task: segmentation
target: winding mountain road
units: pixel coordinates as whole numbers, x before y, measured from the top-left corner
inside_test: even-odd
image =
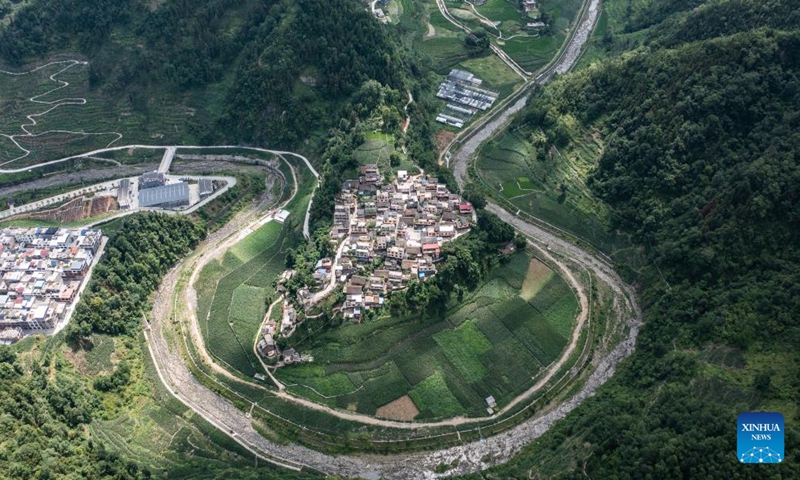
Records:
[[[297,445],[278,445],[268,441],[256,433],[247,414],[231,406],[230,402],[204,387],[190,374],[174,352],[170,352],[163,335],[149,335],[148,345],[164,382],[172,389],[179,400],[216,425],[224,425],[223,430],[254,454],[290,468],[304,467],[335,475],[369,478],[416,478],[425,479],[477,471],[508,461],[530,442],[543,434],[558,420],[562,418],[593,394],[613,373],[618,362],[632,352],[641,320],[641,313],[632,289],[621,280],[606,260],[538,227],[512,215],[494,204],[489,204],[489,209],[524,233],[542,254],[561,265],[564,260],[576,263],[591,272],[596,280],[607,285],[613,293],[612,305],[617,314],[616,320],[609,328],[609,335],[601,338],[596,353],[592,360],[592,372],[577,394],[554,408],[547,410],[501,434],[479,441],[431,452],[379,456],[373,455],[331,456]],[[456,174],[460,184],[464,185],[467,164],[483,141],[498,132],[511,116],[523,107],[527,98],[522,95],[476,129],[455,156]],[[568,70],[575,63],[597,17],[600,0],[590,0],[584,19],[559,61],[551,71],[559,72]],[[162,333],[171,291],[180,265],[164,281],[155,302],[153,314],[154,331]],[[435,474],[435,469],[442,464],[457,465],[444,474]],[[550,74],[538,77],[533,81],[546,81]],[[463,419],[452,419],[450,424],[456,424]],[[328,408],[315,404],[311,408]],[[342,412],[329,412],[340,417]]]
[[[86,66],[89,62],[74,60],[65,60],[48,63],[24,72],[15,72],[0,70],[0,74],[15,76],[22,76],[30,74],[54,65],[67,65],[48,77],[51,81],[59,85],[43,93],[30,97],[27,101],[37,104],[46,105],[46,109],[40,112],[26,115],[27,122],[19,125],[24,134],[12,134],[0,133],[0,137],[4,137],[10,140],[24,154],[0,163],[0,167],[4,166],[23,159],[29,156],[31,151],[22,146],[16,139],[21,138],[34,138],[55,133],[85,136],[113,135],[115,138],[106,145],[109,146],[123,138],[121,133],[112,131],[108,132],[93,132],[62,130],[50,130],[36,134],[28,129],[37,126],[37,118],[43,116],[57,108],[68,105],[85,105],[88,101],[83,97],[67,98],[47,101],[40,98],[70,86],[69,82],[55,78],[60,74],[76,66]],[[0,173],[7,173],[11,171],[0,170]],[[24,171],[28,168],[21,168],[16,171]]]
[[[561,404],[543,409],[533,417],[498,435],[461,445],[428,452],[388,455],[327,455],[296,444],[277,444],[262,437],[254,428],[249,414],[235,407],[232,402],[209,389],[194,376],[174,343],[191,341],[204,350],[196,335],[167,338],[174,333],[171,312],[175,305],[175,288],[186,268],[196,267],[199,259],[235,238],[255,223],[264,221],[267,217],[254,217],[245,212],[205,240],[198,251],[167,273],[155,295],[150,322],[145,321],[145,339],[159,377],[173,396],[259,458],[289,469],[309,469],[332,475],[373,479],[430,479],[479,471],[511,460],[521,449],[540,436],[587,398],[612,375],[618,362],[632,352],[641,319],[641,314],[632,289],[624,283],[604,259],[503,210],[491,203],[488,208],[528,236],[535,248],[557,265],[576,264],[593,273],[592,278],[607,285],[613,296],[611,302],[617,314],[598,343],[591,361],[590,373],[578,392]],[[467,165],[482,142],[500,130],[512,115],[523,107],[527,98],[524,92],[503,104],[495,113],[474,126],[454,157],[457,179],[462,186],[467,176]],[[531,81],[546,81],[550,73],[567,71],[575,63],[599,13],[599,0],[589,0],[583,19],[557,63]],[[167,149],[175,146],[131,145],[104,149],[48,162],[50,164],[125,148]],[[303,160],[315,177],[320,177],[306,157],[289,152],[253,148],[253,150],[282,155],[294,155]],[[583,312],[588,312],[585,293],[579,294]],[[454,466],[445,473],[436,473],[442,464]],[[456,425],[471,419],[450,419],[448,425]],[[5,174],[42,166],[0,171]],[[208,148],[242,148],[241,147],[178,147],[195,149]],[[415,428],[413,423],[403,423],[404,428]],[[303,227],[307,233],[308,212]],[[193,299],[186,298],[190,311]],[[311,408],[328,408],[314,404]]]

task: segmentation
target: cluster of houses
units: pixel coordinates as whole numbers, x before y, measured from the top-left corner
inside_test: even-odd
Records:
[[[0,230],[0,337],[4,342],[20,338],[23,331],[39,331],[52,329],[68,315],[102,242],[101,230],[36,227],[32,228],[11,228]]]
[[[537,0],[519,0],[520,5],[524,10],[527,13],[533,12],[537,12],[538,11],[537,6]]]
[[[279,327],[278,323],[268,318],[263,325],[261,331],[262,339],[256,344],[259,354],[268,359],[276,361],[275,366],[279,367],[309,360],[292,348],[281,351],[275,339],[279,333],[288,338],[293,332],[296,325],[296,312],[288,300],[284,299],[283,304],[283,316]]]
[[[412,279],[424,280],[436,274],[436,263],[440,258],[441,245],[469,231],[473,218],[472,206],[433,177],[423,175],[409,176],[408,171],[398,171],[395,181],[384,185],[376,164],[362,166],[359,179],[345,181],[334,208],[334,222],[331,232],[332,242],[341,243],[337,261],[323,259],[314,274],[320,273],[319,284],[324,285],[331,274],[343,285],[345,301],[341,309],[345,318],[358,319],[367,311],[382,306],[387,293],[405,288]]]
[[[453,69],[439,86],[437,97],[447,101],[445,108],[437,116],[435,121],[461,129],[479,110],[484,111],[491,107],[498,97],[500,93],[482,88],[482,80],[469,72],[457,69]]]
[[[423,281],[437,274],[436,263],[440,258],[442,245],[468,232],[474,221],[473,207],[460,196],[452,193],[435,178],[421,174],[411,176],[407,171],[399,170],[394,181],[385,185],[376,164],[361,166],[359,179],[344,181],[335,201],[333,225],[330,234],[337,251],[336,259],[324,258],[317,262],[313,275],[316,286],[297,291],[297,300],[307,311],[337,285],[342,285],[344,297],[341,312],[345,318],[360,320],[366,312],[381,307],[390,292],[405,289],[412,280]],[[300,320],[289,299],[283,299],[283,316],[280,323],[266,318],[257,347],[260,355],[275,362],[275,368],[311,360],[292,348],[281,351],[276,342],[277,336],[290,337]],[[282,294],[286,291],[283,284],[293,276],[293,270],[286,270],[278,282],[277,291]]]
[[[537,0],[519,0],[520,7],[524,10],[523,20],[527,20],[523,27],[524,30],[538,30],[546,28],[548,25],[540,20],[540,15],[537,3]]]

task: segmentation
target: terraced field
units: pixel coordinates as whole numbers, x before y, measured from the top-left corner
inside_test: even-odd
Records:
[[[258,362],[252,351],[252,342],[261,322],[270,298],[272,283],[284,269],[285,252],[284,247],[286,233],[284,226],[276,222],[269,222],[245,238],[225,253],[222,259],[209,262],[202,270],[194,287],[198,296],[198,317],[208,350],[219,359],[234,369],[249,376],[257,372]]]
[[[394,139],[391,135],[372,131],[374,132],[366,132],[366,141],[355,150],[353,154],[359,165],[373,164],[377,165],[382,174],[395,174],[399,170],[405,170],[413,174],[419,171],[417,166],[398,148]],[[396,166],[391,166],[390,157],[393,153],[400,157],[400,164]],[[354,178],[359,175],[357,171],[348,172],[349,176]]]
[[[128,388],[136,391],[136,402],[129,402],[127,398],[120,396],[114,406],[123,409],[111,419],[95,419],[88,428],[92,437],[102,441],[108,449],[148,467],[156,478],[211,480],[221,478],[271,478],[292,479],[311,478],[312,476],[269,467],[262,465],[256,470],[251,456],[222,432],[195,415],[189,409],[172,397],[158,378],[148,353],[131,355],[129,348],[140,348],[138,344],[131,347],[121,346],[124,342],[116,340],[120,347],[115,351],[115,338],[107,336],[94,335],[95,349],[85,353],[85,359],[78,355],[70,358],[82,372],[90,375],[108,369],[112,354],[125,356],[132,365],[134,384]]]
[[[18,69],[0,68],[0,94],[2,113],[0,117],[0,168],[7,169],[21,168],[113,145],[162,142],[173,144],[192,143],[193,138],[189,132],[191,125],[186,119],[204,115],[193,97],[176,98],[174,94],[156,95],[135,105],[128,96],[113,98],[89,86],[89,65],[75,60],[61,60],[48,63],[34,64]],[[210,91],[204,94],[204,105],[214,104],[216,92]]]
[[[606,206],[595,198],[584,182],[596,163],[602,151],[602,142],[597,133],[576,128],[568,129],[571,140],[567,148],[561,149],[532,143],[538,133],[527,128],[518,131],[508,132],[501,137],[486,144],[481,150],[476,164],[481,176],[488,186],[500,192],[514,206],[560,228],[586,239],[604,250],[612,252],[627,245],[624,239],[616,238],[608,229],[611,213]]]
[[[313,344],[298,346],[315,357],[313,363],[279,369],[276,374],[291,392],[331,406],[374,415],[378,408],[408,394],[419,411],[416,419],[438,419],[460,415],[485,416],[485,398],[492,395],[501,406],[530,386],[539,371],[556,359],[566,344],[578,307],[577,300],[565,282],[542,263],[523,252],[513,255],[509,263],[499,268],[483,286],[442,316],[424,314],[402,318],[386,316],[360,324],[350,324],[332,329],[315,338]],[[532,292],[532,285],[539,289],[526,301],[519,296],[525,291]]]

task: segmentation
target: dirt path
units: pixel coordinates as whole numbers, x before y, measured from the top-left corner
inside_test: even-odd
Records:
[[[293,199],[297,192],[297,177],[293,166],[281,156],[280,157],[290,168],[292,173],[293,187],[292,195],[280,205],[263,214],[259,215],[252,211],[243,213],[230,223],[207,238],[196,250],[198,254],[190,267],[193,270],[183,293],[189,316],[188,326],[191,339],[203,361],[207,365],[216,373],[232,380],[250,385],[250,382],[244,382],[238,377],[216,363],[207,350],[199,325],[199,320],[197,316],[197,296],[194,286],[201,271],[209,262],[221,259],[226,251],[248,235],[267,223],[273,220],[276,212]],[[173,290],[176,285],[172,285]]]
[[[408,98],[408,102],[404,105],[404,110],[407,114],[405,121],[402,128],[402,132],[405,134],[407,130],[410,125],[411,119],[410,115],[408,115],[408,109],[410,105],[415,101],[410,91],[407,91]],[[404,154],[405,152],[405,145],[404,147]]]
[[[516,73],[526,81],[527,81],[531,73],[524,70],[509,56],[501,49],[490,42],[490,49]],[[443,16],[452,24],[467,34],[472,33],[470,28],[464,25],[449,12],[443,0],[436,0],[437,6]]]
[[[217,395],[197,381],[177,354],[170,351],[163,330],[163,325],[169,325],[169,312],[173,290],[179,274],[186,265],[181,265],[172,271],[164,280],[155,297],[152,315],[152,330],[148,338],[148,345],[164,382],[177,398],[238,442],[262,458],[293,468],[303,465],[334,475],[370,478],[424,479],[435,478],[434,471],[441,463],[458,465],[446,474],[461,474],[478,471],[506,461],[531,441],[544,433],[557,421],[594,393],[595,389],[610,377],[618,360],[631,352],[638,325],[635,315],[624,316],[624,305],[636,306],[625,299],[624,289],[615,290],[620,313],[620,324],[611,330],[618,331],[630,326],[628,339],[602,355],[602,341],[598,347],[599,356],[594,361],[595,369],[579,393],[560,405],[501,434],[484,440],[433,452],[385,456],[366,455],[333,457],[296,445],[276,445],[264,439],[254,430],[246,413],[236,408],[227,400]],[[209,237],[200,248],[210,249],[205,253],[201,251],[195,257],[213,256],[217,242],[227,236],[231,237],[254,219],[252,215],[238,218],[216,236]],[[581,259],[600,272],[599,278],[608,277],[603,261],[592,262],[590,256]],[[292,400],[310,408],[319,409],[318,405],[309,402]],[[387,425],[384,421],[372,418],[369,424]],[[189,298],[190,309],[194,309],[194,299]],[[280,391],[279,396],[287,399],[291,398]],[[560,269],[564,262],[555,259]],[[552,261],[556,255],[546,253]],[[408,425],[402,421],[395,424]]]
[[[20,124],[20,128],[25,134],[8,134],[0,133],[0,137],[5,137],[15,144],[23,153],[23,154],[0,164],[1,167],[23,159],[30,155],[31,151],[19,144],[16,138],[33,138],[54,133],[59,133],[86,136],[110,135],[116,137],[106,145],[109,147],[124,137],[120,132],[91,132],[63,130],[51,130],[35,134],[28,129],[37,126],[37,119],[60,107],[70,105],[78,106],[87,104],[87,99],[79,97],[58,99],[50,101],[40,100],[40,98],[68,87],[70,83],[63,80],[55,79],[58,75],[75,66],[87,66],[88,62],[73,60],[65,60],[47,63],[28,71],[22,72],[13,72],[0,70],[0,74],[15,76],[21,76],[30,74],[53,65],[67,64],[64,68],[49,76],[50,80],[59,85],[43,93],[29,98],[29,102],[48,106],[44,111],[26,115],[27,123]]]
[[[280,391],[285,390],[285,385],[276,378],[269,367],[263,360],[257,349],[257,345],[261,336],[261,330],[267,323],[271,317],[273,308],[284,300],[280,297],[269,305],[261,325],[255,337],[253,345],[253,352],[264,370],[278,389]]]
[[[436,31],[432,24],[427,20],[426,19],[427,27],[427,31],[423,36],[423,40],[427,40],[432,38],[436,36]]]

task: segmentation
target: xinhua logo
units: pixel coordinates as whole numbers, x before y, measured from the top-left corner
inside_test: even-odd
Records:
[[[781,463],[784,459],[784,418],[781,413],[773,412],[746,412],[739,415],[737,423],[737,457],[741,463]]]

